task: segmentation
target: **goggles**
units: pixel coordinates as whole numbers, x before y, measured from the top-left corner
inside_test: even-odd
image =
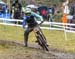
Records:
[[[30,16],[32,14],[30,13],[25,13],[25,15]]]

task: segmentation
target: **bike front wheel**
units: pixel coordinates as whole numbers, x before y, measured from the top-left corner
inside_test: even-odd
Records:
[[[44,50],[49,51],[47,43],[43,36],[40,32],[37,32],[38,36],[38,43]]]

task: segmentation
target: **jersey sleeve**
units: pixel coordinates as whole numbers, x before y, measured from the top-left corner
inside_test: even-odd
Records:
[[[26,17],[23,17],[23,21],[22,25],[23,29],[26,25]]]
[[[36,13],[32,12],[32,14],[34,17],[38,18],[42,21],[43,21],[43,17],[40,15]],[[37,20],[38,20],[39,19],[37,19]]]

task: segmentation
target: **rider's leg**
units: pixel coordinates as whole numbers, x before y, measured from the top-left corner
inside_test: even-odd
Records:
[[[28,39],[29,33],[33,30],[31,28],[27,28],[25,32],[24,33],[24,42],[26,48],[28,45]]]

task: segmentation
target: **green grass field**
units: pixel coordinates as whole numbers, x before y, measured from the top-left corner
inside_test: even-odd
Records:
[[[67,40],[65,40],[64,32],[62,31],[46,30],[43,30],[43,32],[46,37],[50,48],[58,49],[59,50],[69,52],[71,53],[75,53],[75,34],[73,33],[67,33]],[[22,28],[14,26],[12,27],[13,26],[8,26],[0,25],[0,40],[5,40],[14,41],[23,42],[23,34],[24,30]],[[29,38],[29,42],[31,43],[35,43],[36,38],[35,37],[34,33],[32,33],[34,32],[30,33]],[[0,46],[0,49],[2,50],[5,48],[2,46]]]

